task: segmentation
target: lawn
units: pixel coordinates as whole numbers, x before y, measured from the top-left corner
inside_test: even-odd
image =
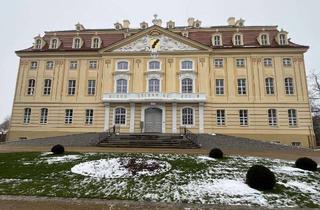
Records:
[[[0,158],[0,195],[22,195],[108,199],[147,201],[195,203],[227,205],[244,205],[270,207],[307,207],[320,208],[320,171],[312,172],[304,171],[293,167],[294,162],[274,159],[251,157],[232,156],[217,160],[202,156],[184,155],[160,154],[88,153],[70,153],[60,156],[56,156],[46,153],[1,153]],[[108,165],[112,160],[129,157],[160,161],[163,168],[156,173],[150,174],[144,174],[128,176],[118,171],[110,172],[112,165]],[[247,169],[254,164],[261,164],[271,169],[276,174],[277,182],[274,190],[266,192],[258,191],[249,187],[245,183],[245,177]],[[109,172],[95,176],[92,170]],[[100,168],[98,162],[108,163]],[[89,168],[87,162],[94,163]]]

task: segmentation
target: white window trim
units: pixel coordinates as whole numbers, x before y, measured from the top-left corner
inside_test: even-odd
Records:
[[[293,77],[285,77],[284,79],[284,83],[285,95],[288,96],[294,96],[295,94],[295,85]],[[291,79],[292,83],[291,82],[292,86],[292,92],[291,93],[287,93],[286,89],[287,87],[286,83],[286,79]],[[287,89],[290,90],[290,88]],[[290,87],[289,85],[288,87]]]
[[[50,40],[49,49],[58,49],[60,47],[61,43],[60,39],[57,37],[52,37]],[[57,40],[57,44],[56,48],[53,48],[52,43],[54,39]]]
[[[243,40],[243,34],[241,33],[237,33],[233,34],[232,40],[233,44],[233,46],[243,46],[244,45]],[[235,37],[238,35],[240,35],[240,45],[236,44],[235,39]]]
[[[117,60],[116,63],[115,67],[116,71],[123,72],[131,71],[130,70],[130,62],[128,60],[122,59],[124,60],[120,59],[122,60]],[[128,64],[128,69],[118,69],[118,63],[120,62],[127,62]]]
[[[79,67],[79,61],[77,60],[69,60],[69,70],[77,70]],[[72,62],[76,62],[76,68],[71,68],[71,64]]]
[[[268,120],[268,125],[271,127],[277,127],[278,125],[278,112],[275,108],[271,108],[267,110]],[[269,117],[269,111],[271,110],[275,110],[275,116],[273,116]],[[275,123],[273,123],[274,120],[271,120],[272,121],[272,124],[270,124],[270,118],[272,119],[276,119],[275,120]]]
[[[275,87],[275,79],[273,77],[269,76],[267,78],[266,76],[264,80],[265,84],[265,95],[270,96],[274,96],[276,92]],[[268,85],[267,80],[268,79],[272,79],[272,85],[274,86],[270,86]],[[267,92],[267,88],[270,89],[271,89],[271,87],[273,88],[273,93],[269,93]]]
[[[127,81],[127,91],[126,93],[127,93],[129,92],[130,76],[125,74],[118,74],[120,75],[115,75],[114,78],[114,93],[117,93],[117,85],[117,80],[122,79],[128,80]],[[118,93],[119,94],[125,94],[125,93]]]
[[[293,66],[292,59],[293,58],[287,57],[283,57],[282,60],[282,66],[285,68],[291,68]],[[290,65],[284,63],[284,60],[290,60]]]
[[[73,108],[65,108],[64,111],[64,125],[72,125],[74,122],[74,116],[75,112]],[[72,117],[67,119],[71,119],[71,123],[67,123],[66,121],[67,117],[66,113],[67,114],[66,110],[67,111],[68,110],[72,110]]]
[[[269,46],[270,44],[270,42],[269,33],[263,32],[264,33],[260,33],[257,40],[258,40],[259,44],[262,46]],[[267,43],[265,44],[262,43],[262,35],[266,35],[267,39]]]
[[[85,112],[85,119],[84,124],[87,126],[93,126],[94,124],[94,114],[95,112],[93,108],[86,108],[84,112]],[[92,123],[90,124],[91,123],[87,123],[87,117],[88,119],[87,114],[87,110],[92,110]]]
[[[266,68],[272,68],[273,66],[273,59],[269,57],[265,58],[263,60],[263,66]],[[265,60],[271,60],[271,65],[264,65],[266,64]]]
[[[227,120],[226,122],[227,114],[225,109],[217,109],[216,112],[216,126],[219,127],[226,127],[227,123],[226,125]],[[218,112],[219,110],[223,110],[224,112],[224,124],[218,124]]]
[[[149,80],[152,79],[158,79],[159,81],[159,93],[163,92],[162,91],[162,82],[163,78],[158,74],[149,74],[146,79],[147,88],[146,86],[147,92],[150,92],[149,87]]]
[[[216,69],[223,69],[224,67],[224,58],[214,58],[213,61],[213,67]],[[222,60],[222,66],[216,66],[215,63],[216,65],[215,61],[218,60]]]
[[[99,49],[101,46],[102,42],[100,37],[98,36],[93,36],[91,39],[91,48],[94,49]],[[98,47],[94,47],[94,39],[95,39],[98,38],[99,39],[98,43]]]
[[[152,71],[150,72],[155,71],[161,71],[162,67],[162,62],[160,60],[156,59],[151,59],[153,60],[149,60],[148,63],[148,71]],[[155,61],[159,62],[159,67],[161,68],[157,69],[150,69],[150,65],[149,67],[150,62],[154,62]]]
[[[98,60],[88,60],[88,69],[91,70],[95,70],[99,68],[99,64]],[[96,67],[95,68],[91,68],[91,62],[96,62]]]
[[[73,38],[72,47],[74,49],[81,49],[84,43],[82,38],[79,36],[77,36]],[[76,39],[80,39],[80,44],[79,48],[76,48],[75,45],[75,41]]]
[[[241,109],[238,111],[239,121],[239,126],[242,127],[249,127],[249,113],[248,109]],[[240,111],[243,110],[247,112],[247,124],[242,124],[241,126],[241,118]]]
[[[33,48],[35,49],[39,49],[37,50],[42,49],[46,43],[42,37],[39,36],[35,38],[34,41]],[[38,48],[37,45],[37,41],[40,40],[40,47]]]
[[[195,71],[195,63],[193,59],[182,59],[180,62],[180,70],[183,71]],[[183,69],[182,67],[182,63],[185,61],[191,61],[192,63],[192,69]]]
[[[86,95],[89,96],[95,96],[97,93],[97,80],[93,78],[94,79],[88,79],[87,82],[87,91]],[[91,86],[91,90],[94,89],[94,94],[89,94],[89,87],[90,89],[89,85],[89,81],[96,81],[94,82],[95,84],[92,88]]]
[[[29,78],[27,79],[27,83],[26,94],[24,95],[29,96],[34,96],[36,93],[36,82],[37,82],[35,78]],[[29,82],[30,80],[34,80],[34,86],[32,87],[29,86]],[[33,89],[32,94],[28,94],[29,87],[30,88],[32,88]]]
[[[225,84],[225,79],[223,78],[217,78],[213,81],[215,82],[214,91],[215,95],[218,96],[224,96],[225,94],[226,89]],[[223,80],[223,87],[222,85],[223,89],[223,94],[217,94],[217,80]],[[220,85],[219,87],[221,87]]]
[[[190,106],[183,106],[185,107],[181,107],[180,110],[180,125],[187,128],[194,128],[195,126],[196,117],[195,119],[196,112],[195,114],[195,108]],[[190,125],[183,124],[183,119],[182,121],[183,115],[182,110],[185,108],[191,108],[193,111],[193,124],[188,124]]]
[[[248,83],[246,78],[237,78],[236,83],[237,84],[236,87],[236,92],[238,96],[244,96],[248,95],[248,91],[247,84]],[[244,84],[245,90],[245,94],[241,93],[238,92],[239,84],[238,85],[238,80],[245,80],[245,86]]]
[[[127,120],[128,114],[128,109],[126,107],[122,106],[117,106],[113,108],[113,125],[123,127],[127,127],[127,123],[128,119]],[[115,123],[116,111],[117,108],[124,108],[125,110],[125,124],[117,124]]]
[[[30,124],[31,122],[32,108],[28,107],[25,107],[23,110],[23,124],[26,125]],[[30,112],[27,116],[26,114],[26,109],[30,110]],[[25,119],[28,119],[28,121],[27,123]],[[28,118],[25,117],[26,115],[27,117]]]
[[[223,46],[222,34],[220,33],[216,33],[214,34],[213,34],[211,38],[212,46]],[[220,44],[218,45],[215,44],[215,40],[213,39],[217,36],[221,37],[220,38]]]
[[[192,79],[193,83],[192,93],[195,93],[195,88],[196,76],[193,74],[184,74],[180,75],[180,80],[179,84],[180,88],[180,93],[182,93],[182,80],[187,78]],[[184,93],[187,94],[189,93]]]
[[[240,69],[245,68],[246,68],[247,62],[246,58],[235,58],[235,67],[238,68],[242,68]],[[237,65],[238,61],[237,63],[238,60],[243,60],[244,62],[243,61],[244,65],[243,66],[239,66]]]
[[[276,37],[276,42],[277,40],[278,45],[283,46],[288,45],[289,44],[288,40],[288,36],[286,35],[289,33],[282,31],[284,32],[279,32]],[[285,42],[283,45],[280,40],[280,35],[285,35]]]
[[[40,125],[44,125],[48,124],[48,120],[49,110],[47,107],[42,107],[40,110],[40,115],[39,113],[40,117],[39,122]],[[42,120],[42,109],[46,109],[47,111],[47,115],[43,115],[45,116],[44,119],[46,119],[46,122],[41,122]]]
[[[298,114],[298,110],[294,108],[289,108],[287,112],[288,113],[289,110],[295,110],[296,117],[295,118],[296,124],[294,125],[290,125],[290,121],[289,114],[286,114],[289,116],[287,116],[288,118],[288,124],[289,128],[294,128],[298,127],[298,117],[299,119]]]
[[[53,80],[50,78],[45,78],[43,81],[43,96],[50,96],[52,93],[52,86]],[[50,87],[46,87],[46,80],[50,80]],[[45,92],[46,88],[47,90],[48,88],[50,93],[49,94],[45,94]]]

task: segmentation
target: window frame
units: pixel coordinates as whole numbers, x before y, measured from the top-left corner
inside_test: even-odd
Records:
[[[277,127],[278,125],[278,123],[277,110],[273,108],[269,109],[268,110],[268,125],[271,127]]]
[[[96,70],[98,67],[98,61],[96,60],[89,60],[89,69],[92,70]]]
[[[128,80],[123,78],[120,78],[116,80],[116,85],[115,89],[116,87],[115,92],[118,93],[128,93]],[[124,85],[124,83],[120,84],[118,83],[121,81],[126,81]]]
[[[64,124],[69,125],[73,123],[73,119],[74,113],[73,109],[65,109],[65,113]]]
[[[213,34],[212,39],[212,44],[214,47],[218,47],[223,45],[222,42],[222,35],[220,34]],[[218,41],[217,39],[216,41],[216,37],[219,37]]]
[[[293,78],[291,77],[286,77],[284,80],[285,94],[288,95],[295,95],[295,91]]]
[[[34,70],[38,69],[38,61],[31,61],[30,64],[30,70]]]
[[[51,61],[46,61],[46,70],[52,70],[54,67],[54,61],[49,60]]]
[[[246,68],[246,59],[242,58],[236,58],[235,63],[236,63],[236,67],[239,68]]]
[[[69,69],[72,70],[77,70],[78,68],[78,61],[76,60],[70,60],[69,63]]]
[[[51,38],[50,41],[49,49],[58,49],[59,45],[59,39],[57,38]],[[55,43],[53,42],[56,41]]]
[[[180,70],[183,71],[194,71],[194,61],[190,59],[183,59],[185,60],[181,60],[180,63]],[[185,63],[187,63],[185,62],[191,63],[191,68],[183,68],[185,67],[184,64]]]
[[[150,60],[152,61],[148,61],[148,71],[160,71],[161,69],[161,62],[157,60]],[[150,64],[152,63],[158,63],[159,64],[159,68],[150,68]]]
[[[116,63],[116,71],[129,71],[130,67],[129,62],[126,60],[118,60]],[[119,65],[122,63],[126,63],[127,64],[127,68],[126,69],[122,68],[119,68]]]
[[[270,77],[266,77],[265,80],[265,91],[266,95],[275,95],[274,79],[275,78]]]
[[[151,93],[160,93],[161,91],[161,83],[160,79],[156,78],[151,78],[149,79],[148,80],[148,92]],[[150,81],[156,81],[159,83],[157,84],[156,84]],[[155,86],[152,86],[153,85]]]
[[[28,79],[27,89],[26,93],[28,93],[25,95],[31,96],[35,95],[36,80],[32,78],[33,79]]]
[[[186,78],[182,78],[181,81],[181,93],[185,93],[186,94],[190,93],[194,93],[194,81],[193,79],[189,77],[184,77]],[[185,83],[185,81],[188,81],[188,83]],[[190,89],[190,85],[191,87],[191,92]],[[191,85],[190,83],[191,80]]]
[[[72,80],[68,80],[68,84],[67,93],[68,96],[75,96],[76,94],[76,87],[77,83],[75,79],[70,79]],[[72,83],[72,87],[71,85]]]
[[[114,110],[114,125],[122,126],[126,126],[127,124],[127,109],[124,107],[115,107]],[[121,110],[120,114],[119,111],[117,114],[117,110]],[[124,109],[124,113],[122,112]]]
[[[238,78],[237,81],[237,91],[238,95],[247,95],[247,88],[246,79],[244,78]]]
[[[52,84],[52,80],[50,79],[44,79],[43,94],[44,96],[48,96],[51,95]]]
[[[292,67],[292,59],[290,58],[286,58],[288,57],[282,59],[282,63],[283,67],[289,68],[287,67]]]
[[[181,110],[181,125],[183,126],[190,127],[195,126],[195,111],[193,107],[187,106],[186,107],[182,107]],[[192,113],[184,113],[184,110],[190,110],[188,111],[192,110]],[[190,118],[192,120],[192,124],[190,121]],[[187,114],[187,116],[184,116],[184,114]],[[190,117],[191,115],[191,118]],[[185,123],[186,122],[188,123]]]
[[[222,78],[217,78],[215,81],[215,95],[216,95],[220,96],[225,94],[224,91],[225,93],[224,88],[224,79]],[[221,82],[222,80],[222,84],[221,86]]]
[[[298,127],[298,116],[297,109],[288,109],[288,123],[289,127]]]
[[[92,79],[89,79],[87,85],[87,95],[90,96],[94,96],[96,93],[96,80]]]
[[[27,125],[25,124],[30,124],[31,120],[32,109],[30,107],[26,107],[25,109],[24,107],[23,123],[23,124]]]
[[[260,42],[259,40],[261,46],[269,46],[270,44],[269,34],[267,33],[261,33],[259,37]],[[265,36],[265,39],[262,38]]]
[[[102,42],[100,37],[96,36],[94,36],[93,38],[92,36],[91,43],[91,48],[94,49],[99,49],[101,46],[101,42]],[[95,40],[98,40],[98,43],[95,43]]]
[[[232,41],[233,39],[233,46],[243,46],[243,35],[240,33],[235,33],[233,36]],[[239,37],[239,40],[236,38]]]
[[[94,117],[94,110],[92,109],[86,109],[85,112],[85,125],[93,125]]]
[[[273,67],[273,59],[271,58],[264,58],[263,63],[264,63],[264,67],[268,68]],[[265,62],[268,61],[270,62]]]
[[[48,123],[48,108],[44,108],[46,107],[40,109],[40,119],[39,123],[43,125]]]
[[[241,127],[245,127],[249,126],[249,114],[247,109],[240,109],[239,112],[239,117],[240,125]]]
[[[214,66],[214,68],[218,69],[219,68],[223,68],[224,66],[224,59],[222,58],[215,58],[213,62]]]
[[[82,47],[83,42],[81,37],[74,37],[73,39],[72,48],[75,49],[81,49]],[[79,42],[76,41],[79,40]]]
[[[220,126],[226,126],[226,113],[225,109],[217,109],[216,112],[216,126],[222,127]]]

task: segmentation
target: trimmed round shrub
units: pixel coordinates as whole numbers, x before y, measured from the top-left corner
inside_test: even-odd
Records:
[[[209,156],[209,157],[219,159],[223,158],[223,152],[218,148],[214,148],[210,151]]]
[[[274,188],[276,182],[276,178],[273,172],[271,171],[267,168],[261,165],[254,165],[248,169],[246,176],[246,184],[247,184],[252,188],[259,190],[270,190]]]
[[[298,168],[305,170],[312,171],[316,171],[317,169],[317,163],[313,160],[309,158],[305,157],[301,157],[303,158],[298,158],[295,163],[295,166]]]
[[[51,152],[55,154],[63,154],[64,152],[65,151],[63,146],[59,144],[58,145],[54,145],[51,149]]]

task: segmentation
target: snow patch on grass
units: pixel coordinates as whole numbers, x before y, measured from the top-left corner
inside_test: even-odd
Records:
[[[43,160],[49,164],[60,163],[68,162],[76,160],[81,158],[81,156],[79,155],[66,155],[62,156],[49,156],[41,159]]]

